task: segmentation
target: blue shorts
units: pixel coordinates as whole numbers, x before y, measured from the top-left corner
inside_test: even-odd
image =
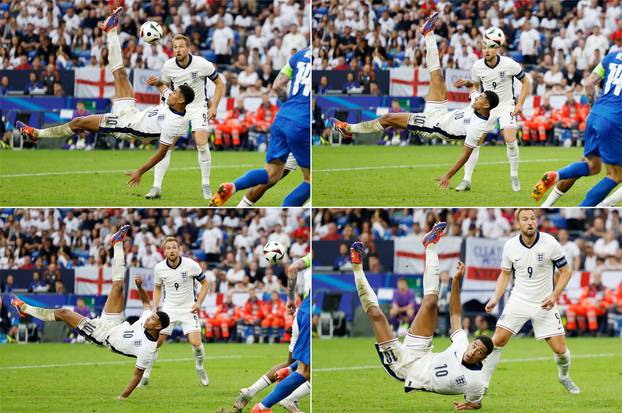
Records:
[[[292,354],[292,359],[302,362],[310,367],[310,294],[301,304],[297,314],[297,320],[299,331],[299,335]]]
[[[612,165],[622,165],[622,126],[594,113],[590,113],[586,122],[584,156],[599,156],[605,164]]]
[[[304,126],[285,118],[280,118],[277,116],[272,125],[270,131],[270,139],[266,155],[266,163],[279,158],[282,162],[286,162],[288,156],[291,151],[300,167],[306,168],[310,168],[310,129],[309,125]]]

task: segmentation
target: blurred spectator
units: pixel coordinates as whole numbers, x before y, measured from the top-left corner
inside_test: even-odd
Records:
[[[14,277],[13,275],[9,274],[6,279],[2,288],[2,292],[5,293],[12,293],[13,289],[18,288],[15,284]]]
[[[24,92],[26,94],[32,95],[35,94],[41,95],[46,93],[47,90],[44,84],[38,78],[36,72],[31,72],[29,76],[29,81],[26,86]]]
[[[0,96],[3,96],[7,94],[9,90],[9,78],[6,76],[2,76],[0,83]]]
[[[619,242],[615,237],[614,230],[608,230],[603,238],[597,240],[594,245],[594,251],[597,256],[605,259],[616,256],[618,252],[619,248]]]
[[[34,271],[33,274],[33,281],[29,284],[28,289],[29,292],[47,292],[48,290],[47,284],[46,284],[44,280],[40,278],[40,275],[38,271]]]
[[[394,331],[397,332],[401,324],[405,324],[409,327],[417,311],[417,304],[414,293],[409,287],[405,278],[399,278],[397,282],[397,288],[394,290],[392,304],[389,315],[389,320]]]
[[[614,292],[602,284],[602,278],[600,272],[596,272],[592,274],[592,281],[589,286],[583,288],[577,303],[569,305],[567,309],[567,323],[566,327],[569,331],[571,335],[575,335],[579,324],[583,324],[581,330],[588,330],[595,335],[599,328],[598,323],[598,318],[604,315],[614,302]],[[583,317],[582,321],[577,320],[578,317]],[[587,329],[585,327],[585,319],[587,319]]]

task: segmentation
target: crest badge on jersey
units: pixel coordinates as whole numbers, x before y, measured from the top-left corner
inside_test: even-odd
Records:
[[[191,72],[191,76],[192,80],[193,80],[197,79],[198,75],[198,72]]]
[[[544,253],[538,253],[537,256],[537,261],[540,262],[544,262]]]
[[[181,275],[182,279],[185,279],[183,280],[187,279],[188,273],[187,271],[183,271],[182,273],[181,271]]]
[[[134,342],[134,346],[136,347],[140,347],[142,343],[142,340],[135,340]]]
[[[158,121],[163,121],[165,119],[165,115],[164,114],[160,114],[158,117]]]
[[[455,379],[455,384],[458,386],[462,386],[466,385],[466,380],[464,375],[461,375]]]
[[[504,71],[500,71],[499,74],[501,80],[504,80],[505,78],[505,73]]]

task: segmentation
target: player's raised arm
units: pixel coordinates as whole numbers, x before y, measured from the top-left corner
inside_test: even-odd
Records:
[[[287,83],[291,80],[293,71],[291,67],[288,62],[281,70],[278,75],[274,81],[272,86],[272,90],[277,96],[281,101],[285,101],[288,95],[287,88]]]
[[[452,333],[462,328],[462,316],[460,294],[460,280],[462,279],[465,270],[464,263],[458,261],[457,268],[452,280],[450,299],[450,311],[451,333]]]
[[[308,255],[293,262],[289,267],[287,273],[288,278],[287,281],[287,294],[288,296],[286,306],[287,310],[290,315],[294,314],[295,310],[295,292],[298,273],[299,272],[304,270],[310,266],[310,253]]]
[[[485,307],[486,313],[491,313],[496,306],[499,300],[505,292],[508,284],[511,277],[511,270],[502,269],[502,270],[498,278],[494,295],[488,302]]]
[[[596,86],[600,83],[603,78],[605,74],[605,69],[603,68],[602,62],[594,68],[589,77],[585,80],[584,85],[587,97],[590,105],[594,105]]]
[[[142,286],[143,282],[142,277],[138,276],[135,279],[135,284],[138,290],[138,293],[141,300],[143,304],[144,309],[148,309],[147,310],[151,308],[151,303],[148,294],[144,289]]]
[[[160,302],[162,289],[162,283],[158,279],[156,274],[156,278],[154,282],[153,299],[152,306],[152,310],[153,312],[157,311]]]

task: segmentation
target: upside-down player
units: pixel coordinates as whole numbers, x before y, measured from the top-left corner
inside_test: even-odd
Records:
[[[377,342],[375,346],[385,371],[396,380],[402,381],[406,391],[419,390],[434,392],[440,394],[464,394],[464,402],[453,402],[456,410],[480,409],[484,391],[484,385],[482,371],[482,361],[493,351],[493,344],[488,336],[479,336],[469,345],[467,334],[462,328],[460,293],[460,280],[464,274],[464,264],[460,262],[454,275],[451,288],[450,305],[451,335],[452,345],[442,353],[432,353],[432,340],[436,326],[438,298],[440,282],[440,269],[436,243],[441,239],[447,223],[438,222],[422,239],[425,250],[425,268],[423,278],[424,297],[403,343],[396,338],[386,317],[379,306],[377,297],[367,280],[362,265],[364,247],[362,243],[357,241],[351,246],[351,258],[357,291],[362,305],[372,324]]]
[[[586,80],[584,85],[589,102],[594,102],[596,84],[601,84],[602,93],[592,108],[586,122],[585,131],[584,160],[569,165],[557,171],[547,171],[533,189],[531,196],[536,201],[540,201],[547,191],[556,184],[554,189],[542,206],[550,207],[571,188],[575,181],[585,176],[599,175],[604,162],[606,169],[606,176],[598,184],[591,188],[579,206],[596,206],[601,202],[612,205],[622,200],[622,188],[607,198],[608,195],[622,180],[622,51],[608,53]]]
[[[173,237],[167,237],[164,241],[162,247],[165,258],[154,267],[154,277],[153,310],[157,310],[164,289],[162,308],[170,317],[170,325],[161,331],[157,341],[157,348],[161,347],[167,337],[171,335],[175,323],[180,323],[183,331],[192,347],[192,353],[195,360],[195,368],[202,385],[207,386],[210,382],[203,366],[205,352],[201,337],[201,327],[199,322],[198,313],[208,291],[209,284],[199,264],[190,258],[181,256],[178,241]],[[150,376],[152,365],[145,372],[141,385],[147,385]],[[201,290],[196,294],[195,280],[201,283]]]
[[[135,280],[139,295],[145,309],[139,320],[131,324],[124,322],[123,312],[125,305],[124,281],[125,277],[125,262],[123,250],[123,242],[131,225],[124,225],[112,236],[111,241],[114,252],[112,263],[112,285],[101,315],[93,320],[65,308],[51,310],[32,306],[15,297],[11,303],[21,312],[45,321],[63,321],[73,329],[77,328],[80,334],[93,343],[109,348],[113,352],[129,357],[137,358],[133,377],[118,398],[122,400],[127,398],[138,385],[146,368],[152,365],[155,358],[157,338],[161,330],[169,326],[169,316],[164,312],[160,311],[154,312],[150,311],[150,303],[147,293],[142,287],[142,279],[138,278]]]
[[[428,139],[438,138],[449,141],[456,140],[464,141],[463,152],[450,171],[438,179],[440,188],[449,188],[450,179],[462,168],[473,152],[484,140],[488,132],[494,129],[496,123],[489,116],[491,112],[499,103],[499,99],[496,93],[490,90],[480,93],[471,81],[467,85],[470,91],[470,105],[463,109],[449,111],[447,107],[447,91],[440,64],[433,28],[439,13],[435,13],[421,28],[426,44],[426,63],[430,73],[430,84],[426,98],[425,109],[423,113],[388,113],[377,119],[356,124],[351,124],[333,120],[335,129],[347,137],[351,137],[353,133],[369,133],[380,132],[388,128],[407,129],[416,133],[423,138]]]
[[[572,275],[562,247],[557,240],[550,235],[538,231],[535,209],[517,209],[514,216],[521,233],[507,241],[504,246],[500,273],[494,295],[487,304],[485,308],[488,313],[492,312],[499,300],[505,293],[509,279],[514,278],[514,285],[509,299],[497,323],[495,332],[492,338],[495,348],[484,364],[485,387],[488,388],[491,377],[499,361],[502,349],[514,334],[519,333],[526,321],[531,320],[536,340],[545,339],[554,353],[554,359],[558,367],[558,380],[568,392],[578,394],[580,390],[569,377],[570,353],[566,345],[564,329],[556,303]],[[555,286],[553,282],[553,275],[556,269],[561,273]]]
[[[136,102],[133,89],[123,65],[120,43],[117,32],[119,17],[123,9],[119,6],[105,21],[101,26],[106,33],[109,52],[108,65],[114,77],[115,91],[111,113],[78,117],[65,124],[43,129],[36,129],[17,120],[16,126],[24,136],[34,141],[43,138],[65,138],[84,131],[110,133],[120,139],[132,138],[147,139],[159,139],[158,151],[141,167],[135,171],[125,174],[131,177],[127,185],[136,186],[140,183],[141,176],[164,158],[168,150],[179,136],[184,136],[187,131],[186,108],[194,99],[194,92],[189,86],[181,85],[174,92],[163,86],[159,88],[166,102],[140,111],[136,107]]]

